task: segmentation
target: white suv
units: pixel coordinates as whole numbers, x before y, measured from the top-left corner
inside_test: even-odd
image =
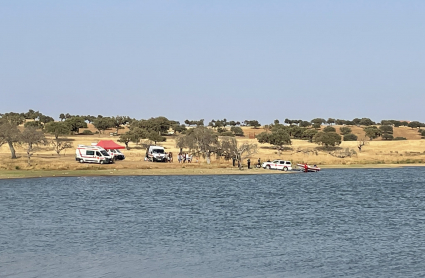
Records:
[[[279,160],[275,160],[271,162],[264,162],[261,166],[265,169],[273,169],[285,171],[292,170],[292,165],[290,161]]]

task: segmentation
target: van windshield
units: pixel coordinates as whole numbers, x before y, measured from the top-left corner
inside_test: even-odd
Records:
[[[109,156],[109,154],[104,150],[102,150],[100,151],[103,156]]]
[[[162,149],[153,149],[152,152],[155,153],[164,154],[164,150]]]

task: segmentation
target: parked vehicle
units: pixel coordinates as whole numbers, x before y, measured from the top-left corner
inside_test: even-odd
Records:
[[[271,162],[264,162],[261,166],[265,169],[273,169],[285,171],[292,170],[292,165],[290,161],[279,160],[275,160]]]
[[[120,151],[117,149],[111,149],[106,151],[111,154],[112,153],[114,157],[115,160],[123,160],[125,159],[125,155]]]
[[[164,147],[158,146],[149,146],[148,150],[147,148],[146,156],[147,160],[151,161],[152,162],[167,162],[167,159],[168,157],[165,151]]]
[[[79,145],[76,150],[76,161],[78,161],[81,163],[87,162],[89,163],[93,163],[106,164],[113,163],[113,157],[110,156],[106,150],[101,147],[97,146],[91,146]]]

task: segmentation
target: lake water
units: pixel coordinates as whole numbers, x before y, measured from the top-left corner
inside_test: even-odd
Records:
[[[394,169],[359,169],[327,170],[317,173],[301,173],[286,175],[103,177],[83,177],[0,180],[0,277],[234,277],[425,277],[425,168],[412,168]]]

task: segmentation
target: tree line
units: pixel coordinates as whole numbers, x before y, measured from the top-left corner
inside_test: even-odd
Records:
[[[58,155],[64,150],[73,147],[66,136],[72,134],[78,134],[81,129],[87,128],[88,123],[93,124],[99,134],[104,133],[112,128],[119,137],[118,141],[124,143],[128,149],[130,141],[139,145],[141,139],[146,139],[155,143],[163,142],[170,133],[182,135],[177,139],[177,145],[182,148],[184,147],[204,156],[209,160],[212,153],[223,157],[241,159],[256,148],[252,145],[239,145],[234,137],[244,135],[242,125],[257,128],[262,125],[256,120],[235,121],[224,119],[212,120],[204,127],[204,119],[196,120],[185,120],[183,124],[178,121],[170,120],[163,116],[147,119],[133,119],[127,116],[117,116],[107,117],[101,116],[60,114],[57,122],[51,117],[30,109],[27,113],[8,113],[0,114],[0,145],[7,144],[10,149],[12,158],[16,158],[15,145],[19,144],[27,146],[27,155],[29,164],[36,145],[51,145]],[[383,120],[378,124],[367,118],[357,118],[350,120],[314,118],[310,121],[285,119],[283,125],[277,119],[273,123],[264,126],[265,131],[256,136],[259,143],[268,143],[282,151],[286,145],[291,145],[291,139],[302,139],[328,147],[338,145],[343,141],[355,141],[359,138],[351,132],[351,125],[363,125],[366,136],[371,140],[380,137],[385,140],[404,139],[393,137],[393,127],[406,126],[413,128],[425,127],[425,124],[417,121],[410,122],[391,120]],[[46,140],[45,133],[52,134],[53,140]],[[334,125],[343,125],[337,134]],[[20,131],[17,127],[24,123],[24,130]],[[124,127],[128,127],[128,131],[118,134]],[[92,134],[91,130],[84,130],[82,134]],[[425,136],[425,130],[418,129],[422,136]],[[319,130],[323,124],[327,125],[323,130]]]

